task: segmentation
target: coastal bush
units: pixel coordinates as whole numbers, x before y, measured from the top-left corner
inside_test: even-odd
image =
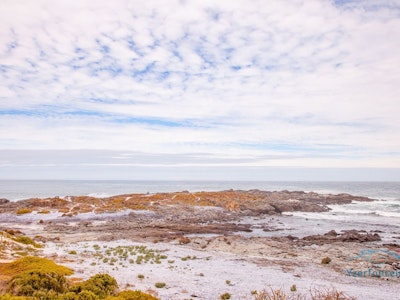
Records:
[[[162,282],[156,282],[155,285],[156,288],[164,288],[166,285],[166,283]]]
[[[106,298],[108,296],[113,295],[118,287],[116,280],[111,276],[107,274],[96,274],[87,280],[83,282],[72,287],[70,290],[78,294],[83,291],[88,291],[93,293],[97,296],[102,299]]]
[[[43,258],[27,256],[13,262],[0,265],[0,273],[7,279],[8,279],[6,291],[13,296],[22,296],[37,297],[34,295],[42,295],[46,299],[51,298],[56,294],[65,292],[68,288],[65,276],[72,274],[72,270],[63,266],[57,265],[53,261]]]
[[[221,295],[220,298],[222,300],[231,299],[231,295],[229,293],[225,293]]]
[[[54,262],[49,259],[31,256],[26,256],[15,261],[8,263],[4,264],[0,264],[0,274],[10,277],[17,276],[26,273],[34,271],[40,271],[59,274],[60,275],[69,275],[74,274],[72,270],[64,266],[58,265]]]
[[[96,295],[96,294],[91,291],[86,290],[82,290],[77,296],[75,299],[80,300],[96,300],[100,298]]]
[[[27,298],[23,296],[14,296],[10,294],[6,294],[4,295],[0,295],[0,300],[27,300]]]
[[[36,298],[43,298],[36,296],[41,295],[45,298],[53,298],[45,296],[48,294],[54,294],[62,293],[66,292],[68,288],[64,274],[60,274],[53,272],[47,272],[42,270],[40,271],[33,271],[25,272],[12,278],[9,284],[8,292],[18,296],[33,296]]]
[[[126,267],[125,263],[134,264],[134,263],[139,264],[145,263],[156,264],[161,264],[163,259],[167,259],[169,256],[159,253],[162,251],[148,248],[145,246],[120,246],[113,248],[108,248],[103,252],[100,251],[100,246],[94,245],[93,247],[96,252],[92,255],[100,262],[106,263],[112,266],[117,264]],[[108,256],[108,258],[104,258],[104,256]]]
[[[117,300],[121,299],[122,300],[159,300],[159,299],[151,295],[138,290],[134,291],[130,290],[126,290],[117,294],[116,296],[107,298],[107,300]]]
[[[76,298],[76,294],[72,292],[66,292],[66,293],[59,295],[58,294],[57,300],[75,300]]]
[[[27,256],[10,263],[0,264],[0,274],[2,278],[7,285],[4,291],[8,293],[0,296],[0,300],[31,300],[35,299],[52,300],[98,300],[103,299],[114,300],[159,300],[153,296],[139,291],[124,290],[115,295],[118,288],[117,282],[114,278],[107,274],[98,274],[93,276],[87,280],[71,286],[66,277],[74,272],[66,267],[57,264],[49,259],[30,256]],[[157,283],[156,286],[160,288],[165,287],[165,283]]]

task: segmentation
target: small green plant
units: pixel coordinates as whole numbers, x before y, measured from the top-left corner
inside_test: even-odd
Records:
[[[225,293],[221,295],[220,298],[222,300],[231,299],[231,294],[227,293]]]
[[[72,255],[77,255],[77,252],[74,250],[72,250],[68,253]]]
[[[321,260],[321,264],[329,264],[331,262],[331,258],[330,257],[326,257]]]
[[[166,285],[166,283],[162,282],[156,282],[155,285],[156,288],[164,288]]]
[[[137,256],[136,260],[136,264],[141,264],[144,258],[142,258],[144,257],[140,255],[138,256]]]
[[[293,284],[290,289],[291,292],[296,292],[297,290],[297,288],[295,284]]]
[[[137,277],[142,280],[143,279],[146,277],[142,274],[139,274]]]
[[[231,281],[229,280],[227,280],[225,281],[227,285],[231,285]]]

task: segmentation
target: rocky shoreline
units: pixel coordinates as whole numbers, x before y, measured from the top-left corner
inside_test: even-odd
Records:
[[[345,270],[376,269],[400,273],[400,261],[396,255],[400,255],[399,244],[382,241],[381,232],[350,225],[348,230],[340,230],[327,223],[321,228],[331,229],[315,233],[314,228],[319,225],[306,220],[282,215],[289,212],[326,212],[332,204],[348,204],[354,201],[374,201],[373,199],[345,194],[321,194],[296,191],[267,192],[258,190],[242,191],[229,190],[220,192],[132,194],[101,198],[74,196],[62,198],[30,199],[13,202],[4,199],[0,200],[0,231],[29,236],[36,242],[42,244],[45,250],[36,249],[35,253],[53,258],[57,261],[79,269],[80,258],[59,250],[85,242],[107,245],[130,242],[144,244],[163,249],[168,253],[186,253],[196,252],[199,256],[210,257],[226,264],[239,260],[245,267],[257,272],[284,277],[288,276],[300,287],[305,289],[316,282],[341,288],[348,294],[363,299],[364,295],[379,294],[379,286],[385,284],[387,296],[393,296],[400,280],[397,276],[359,278],[346,274]],[[195,266],[187,267],[188,278],[195,276],[196,284],[182,280],[174,286],[172,277],[178,273],[170,273],[156,265],[141,271],[170,281],[169,288],[155,291],[161,299],[216,299],[205,286],[213,282],[196,274],[202,273],[203,265],[192,262]],[[252,289],[259,289],[278,284],[279,280],[267,281],[262,276],[250,284],[249,291],[245,291],[241,284],[227,287],[213,286],[214,291],[230,290],[233,295],[242,295],[240,299],[254,299],[250,296],[243,296]],[[0,259],[5,262],[30,252],[18,243],[19,251],[15,251],[11,247],[2,250]],[[240,281],[240,274],[236,268],[218,265],[217,270]],[[369,248],[381,260],[379,265],[358,255]],[[82,272],[82,276],[87,276],[98,268],[98,262],[93,262]],[[126,274],[115,273],[121,282],[132,284]],[[292,235],[289,226],[302,230],[302,235]],[[366,293],[354,284],[354,280],[371,290]],[[322,278],[309,272],[319,269],[324,274]],[[143,282],[136,282],[135,287],[149,289]],[[187,261],[175,263],[176,272]],[[114,268],[104,265],[103,269],[113,272]]]

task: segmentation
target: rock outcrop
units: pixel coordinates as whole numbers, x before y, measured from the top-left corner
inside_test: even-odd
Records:
[[[349,230],[338,233],[334,230],[332,230],[322,235],[313,235],[307,236],[299,240],[300,244],[306,245],[313,244],[320,245],[332,243],[337,242],[345,242],[362,243],[380,241],[381,239],[378,233],[369,233],[362,231],[353,230]]]
[[[86,196],[71,196],[64,198],[57,197],[40,199],[34,198],[15,202],[11,202],[6,199],[0,199],[0,212],[15,212],[19,209],[28,208],[32,211],[57,211],[69,216],[90,212],[100,213],[105,212],[112,212],[129,209],[134,210],[148,210],[157,212],[166,207],[172,206],[178,211],[188,206],[197,207],[216,207],[234,213],[242,215],[270,215],[296,211],[311,212],[323,212],[329,210],[328,205],[335,204],[345,204],[354,201],[374,201],[365,197],[359,197],[346,194],[320,194],[312,192],[307,193],[302,191],[276,191],[272,192],[256,190],[243,191],[241,190],[227,190],[229,191],[211,192],[197,192],[193,193],[185,192],[146,194],[131,194],[102,198],[98,198]]]

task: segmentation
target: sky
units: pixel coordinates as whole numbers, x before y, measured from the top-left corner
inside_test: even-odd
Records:
[[[161,180],[400,180],[400,0],[277,0],[265,1],[151,0],[147,1],[27,0],[0,0],[0,179],[132,179]]]

